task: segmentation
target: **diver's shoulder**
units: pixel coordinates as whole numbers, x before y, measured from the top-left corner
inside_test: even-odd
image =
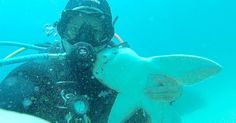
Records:
[[[47,74],[46,73],[47,70],[46,69],[49,65],[49,63],[45,62],[41,62],[29,61],[31,62],[27,62],[20,65],[13,69],[9,74],[11,76],[15,76],[19,74],[30,75],[39,75],[43,73]]]

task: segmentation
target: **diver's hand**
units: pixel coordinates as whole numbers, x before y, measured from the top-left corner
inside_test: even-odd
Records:
[[[49,122],[39,118],[25,114],[23,114],[11,111],[8,111],[0,109],[0,123],[21,123],[19,122],[24,123],[49,123]]]

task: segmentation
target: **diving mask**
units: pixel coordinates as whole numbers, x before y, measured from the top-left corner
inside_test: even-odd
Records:
[[[96,8],[83,6],[82,7],[78,7],[71,10],[65,10],[62,14],[61,20],[59,22],[57,27],[59,33],[64,40],[73,45],[77,43],[78,42],[86,42],[92,45],[93,46],[100,46],[110,41],[111,37],[113,36],[114,32],[113,27],[111,31],[111,28],[112,24],[108,24],[111,17],[100,10]]]

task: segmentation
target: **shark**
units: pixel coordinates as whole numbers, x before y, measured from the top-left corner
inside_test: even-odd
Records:
[[[212,60],[203,57],[191,55],[180,54],[166,55],[147,57],[143,57],[139,56],[136,52],[131,49],[127,47],[116,47],[114,48],[108,48],[98,53],[93,69],[93,74],[101,83],[110,88],[118,92],[118,94],[113,105],[108,119],[108,123],[123,123],[129,119],[138,109],[142,109],[149,115],[151,123],[181,123],[181,117],[178,113],[178,111],[175,111],[171,105],[171,103],[180,97],[182,92],[183,87],[188,85],[192,85],[212,76],[218,73],[222,68],[222,66]]]

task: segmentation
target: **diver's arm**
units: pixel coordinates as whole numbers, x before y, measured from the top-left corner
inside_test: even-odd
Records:
[[[24,112],[24,103],[28,97],[30,97],[33,91],[34,86],[33,83],[29,81],[24,78],[21,78],[17,76],[9,76],[3,80],[0,85],[0,108],[22,112]]]
[[[29,106],[33,103],[32,98],[36,93],[36,91],[38,91],[37,87],[40,82],[41,84],[42,78],[42,72],[38,69],[40,66],[34,63],[27,63],[18,67],[8,74],[8,75],[0,84],[0,108],[11,110],[19,112],[23,112],[27,113],[28,112],[27,110]]]

